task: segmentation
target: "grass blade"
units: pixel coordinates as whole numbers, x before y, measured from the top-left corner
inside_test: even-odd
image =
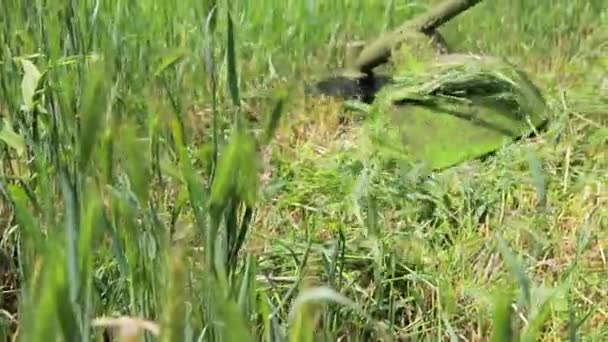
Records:
[[[84,91],[84,96],[81,109],[82,117],[81,123],[82,127],[80,131],[79,142],[78,146],[80,151],[79,166],[81,172],[85,172],[86,168],[89,164],[93,150],[97,143],[98,138],[103,130],[104,116],[107,103],[106,100],[106,93],[104,88],[104,84],[106,72],[98,63],[92,69],[88,77],[88,81]]]
[[[177,48],[179,49],[174,49],[169,52],[164,56],[154,72],[154,76],[156,77],[160,76],[163,72],[178,63],[185,58],[187,54],[185,50],[181,48]]]
[[[78,269],[78,247],[80,222],[79,209],[77,206],[78,200],[78,196],[66,170],[61,173],[61,186],[65,209],[65,245],[67,253],[67,266],[70,289],[70,298],[72,302],[76,302],[81,284]]]
[[[11,124],[5,117],[0,123],[1,127],[0,128],[0,140],[6,144],[10,147],[16,150],[18,156],[23,156],[24,152],[25,152],[26,146],[25,140],[22,136],[18,134],[12,129]]]
[[[522,292],[523,297],[525,305],[529,307],[531,303],[530,286],[530,281],[525,272],[523,268],[512,253],[506,242],[500,236],[496,235],[496,239],[498,244],[498,248],[500,252],[505,260],[511,271],[515,276]]]
[[[280,94],[278,99],[269,118],[268,119],[264,133],[264,137],[263,142],[264,145],[269,144],[279,124],[280,118],[283,112],[286,95],[284,94]]]
[[[239,91],[237,70],[236,61],[236,55],[234,27],[233,21],[229,10],[227,12],[227,77],[228,81],[229,91],[233,104],[238,107],[240,104],[240,96]]]
[[[513,330],[511,317],[512,313],[512,297],[501,293],[495,296],[493,304],[492,329],[492,333],[491,342],[503,342],[512,341],[515,335]]]
[[[187,272],[184,261],[184,255],[180,252],[170,254],[169,263],[169,271],[166,284],[166,288],[164,296],[165,300],[163,320],[162,323],[160,341],[185,341],[184,333],[186,332],[186,317],[184,304],[188,297],[187,290],[185,286],[187,282],[186,276]]]
[[[548,195],[546,180],[541,162],[537,155],[529,150],[528,155],[528,162],[533,178],[537,196],[538,202],[539,207],[544,209],[547,205],[547,193]]]
[[[37,93],[40,87],[43,75],[33,63],[27,59],[21,59],[21,63],[24,70],[24,75],[21,86],[23,100],[26,108],[29,111],[33,111],[35,106],[36,102]]]

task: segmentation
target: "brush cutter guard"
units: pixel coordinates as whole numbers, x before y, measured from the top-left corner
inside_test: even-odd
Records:
[[[395,75],[391,84],[381,90],[373,104],[366,109],[368,117],[366,131],[368,142],[372,144],[372,150],[417,164],[421,163],[431,170],[444,169],[465,161],[486,155],[521,137],[529,135],[546,123],[546,104],[539,90],[524,73],[505,61],[492,57],[469,55],[443,55],[414,73],[400,74]]]

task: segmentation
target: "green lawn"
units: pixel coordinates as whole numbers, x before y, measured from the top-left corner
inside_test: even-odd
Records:
[[[433,174],[399,168],[358,140],[365,120],[345,109],[339,101],[303,95],[305,86],[341,64],[347,41],[373,38],[438,1],[348,0],[220,1],[212,12],[215,0],[192,1],[6,0],[0,1],[0,328],[0,340],[10,340],[17,328],[19,341],[103,341],[104,331],[125,342],[138,340],[128,333],[142,329],[149,341],[358,341],[381,340],[424,341],[608,341],[608,188],[608,3],[601,0],[486,0],[440,29],[453,50],[503,56],[527,72],[544,93],[550,108],[550,124],[540,135],[509,145],[491,156]]]

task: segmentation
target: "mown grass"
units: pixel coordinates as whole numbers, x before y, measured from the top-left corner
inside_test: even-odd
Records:
[[[347,40],[370,38],[423,10],[429,4],[416,1],[209,1],[4,1],[0,2],[0,112],[2,116],[0,207],[1,339],[9,339],[17,329],[20,341],[102,340],[105,330],[128,342],[130,330],[148,327],[145,337],[151,340],[390,340],[604,340],[608,335],[606,236],[608,94],[602,86],[608,76],[608,9],[603,1],[485,1],[441,30],[454,50],[502,55],[526,70],[545,92],[552,114],[548,131],[500,150],[495,155],[433,175],[396,167],[357,143],[359,122],[337,102],[302,96],[303,84],[339,64]]]

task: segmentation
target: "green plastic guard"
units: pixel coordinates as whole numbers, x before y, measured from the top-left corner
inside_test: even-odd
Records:
[[[540,91],[525,74],[506,61],[493,57],[470,55],[444,55],[426,61],[402,55],[392,84],[382,89],[371,106],[365,107],[368,112],[365,134],[373,148],[393,157],[417,164],[421,163],[433,170],[444,169],[469,160],[478,158],[499,149],[518,138],[527,136],[546,123],[547,106]]]

